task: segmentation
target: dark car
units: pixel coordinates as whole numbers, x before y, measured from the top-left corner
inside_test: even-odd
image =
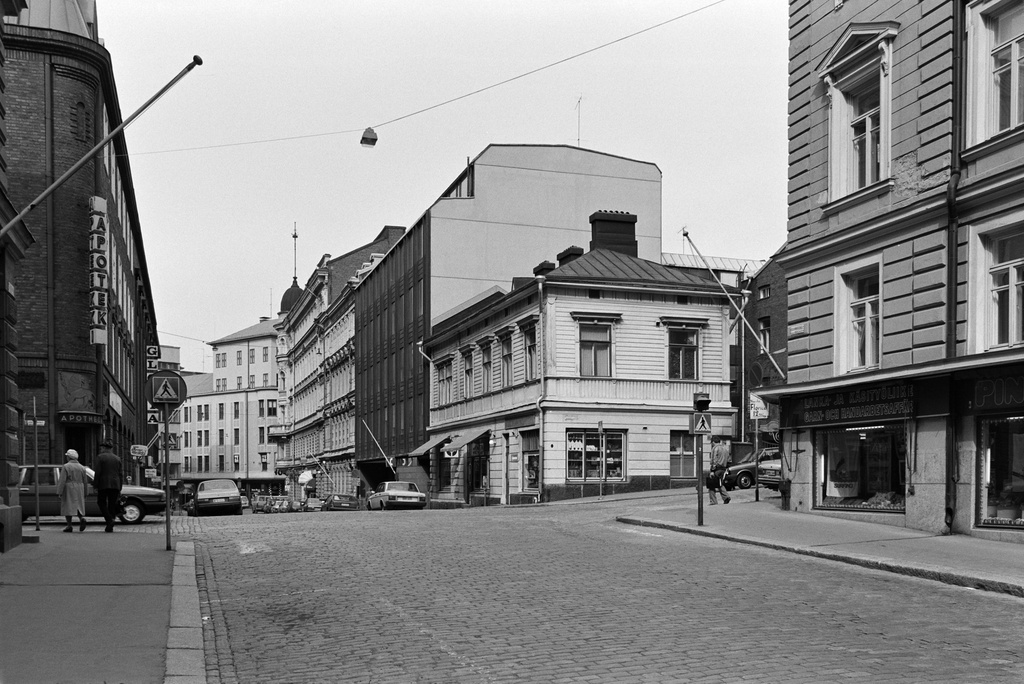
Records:
[[[359,505],[357,497],[351,494],[332,494],[325,499],[320,511],[352,511],[359,510]]]
[[[240,491],[234,481],[227,479],[214,479],[200,482],[197,486],[194,499],[193,514],[199,516],[204,516],[220,514],[230,514],[239,515],[243,514]]]
[[[140,523],[146,516],[162,513],[166,508],[166,496],[163,490],[153,488],[130,485],[123,485],[121,492],[121,512],[118,517],[123,523]],[[39,498],[39,516],[60,516],[60,498],[57,492],[61,465],[51,464],[40,464],[38,468]],[[20,466],[19,495],[23,521],[36,515],[35,478],[36,466]],[[86,488],[85,511],[86,517],[102,517],[98,506],[96,490],[91,485]],[[91,482],[93,475],[93,469],[86,467]]]
[[[724,485],[727,490],[737,489],[747,489],[754,486],[758,464],[771,460],[778,460],[778,450],[773,448],[762,449],[755,460],[752,454],[748,454],[745,460],[728,466],[724,479]]]
[[[422,509],[426,507],[426,495],[420,491],[415,483],[409,482],[392,481],[379,484],[368,499],[368,507],[370,511],[375,509],[383,511],[403,508]]]
[[[323,501],[316,497],[308,497],[303,500],[301,510],[304,512],[317,512],[321,511],[323,505]]]

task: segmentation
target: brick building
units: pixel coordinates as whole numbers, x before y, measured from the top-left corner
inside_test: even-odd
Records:
[[[100,437],[111,437],[119,454],[127,456],[131,444],[146,443],[149,433],[143,387],[147,371],[146,346],[158,344],[152,295],[124,136],[117,137],[25,218],[36,243],[29,249],[12,287],[19,297],[18,380],[21,410],[46,422],[37,439],[41,462],[62,462],[65,449],[76,448],[84,465],[91,465]],[[33,2],[5,24],[8,167],[9,194],[15,206],[25,206],[122,122],[110,55],[99,41],[94,2]],[[137,481],[144,463],[137,470],[126,465],[126,476]]]

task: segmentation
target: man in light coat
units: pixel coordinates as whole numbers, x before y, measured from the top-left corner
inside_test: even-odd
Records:
[[[716,491],[721,495],[724,503],[728,504],[731,500],[726,491],[723,480],[730,459],[729,448],[721,442],[721,437],[716,435],[711,438],[712,443],[711,452],[711,464],[710,473],[706,483],[708,488],[711,505],[717,504]]]
[[[86,529],[85,510],[85,493],[88,480],[88,473],[85,467],[78,462],[79,454],[73,449],[68,449],[65,455],[68,459],[60,471],[58,486],[58,493],[61,503],[61,514],[65,517],[66,525],[62,532],[73,533],[72,516],[77,515],[80,522],[79,528],[81,532]]]
[[[106,439],[100,443],[100,450],[97,456],[94,480],[94,485],[97,490],[99,508],[106,522],[105,532],[113,532],[114,520],[119,512],[119,502],[122,485],[121,472],[121,461],[112,451],[113,443]]]

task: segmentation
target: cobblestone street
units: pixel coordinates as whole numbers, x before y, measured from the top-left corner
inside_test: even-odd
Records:
[[[635,502],[450,511],[258,515],[174,521],[175,532],[195,538],[209,682],[733,682],[1024,682],[1024,603],[1019,599],[723,541],[615,523],[614,516],[633,513]]]

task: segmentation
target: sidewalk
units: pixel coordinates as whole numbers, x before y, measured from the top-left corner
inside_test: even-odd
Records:
[[[206,684],[202,629],[193,542],[172,540],[172,551],[167,550],[166,527],[150,528],[148,534],[129,526],[118,526],[114,534],[104,534],[102,522],[92,521],[85,532],[64,533],[62,523],[44,522],[37,533],[32,519],[23,526],[23,538],[38,538],[38,543],[23,543],[0,557],[0,606],[4,607],[0,627],[0,682],[37,683],[129,682],[133,683]],[[172,531],[182,523],[172,518]]]
[[[616,517],[619,522],[711,537],[760,546],[943,582],[949,584],[1024,597],[1024,544],[989,541],[965,535],[939,535],[898,527],[781,510],[781,497],[776,493],[762,490],[760,502],[755,502],[753,491],[733,492],[733,503],[710,506],[705,503],[703,525],[697,526],[698,511],[695,493],[684,494],[676,493],[644,498],[634,495],[638,507],[635,513]]]

